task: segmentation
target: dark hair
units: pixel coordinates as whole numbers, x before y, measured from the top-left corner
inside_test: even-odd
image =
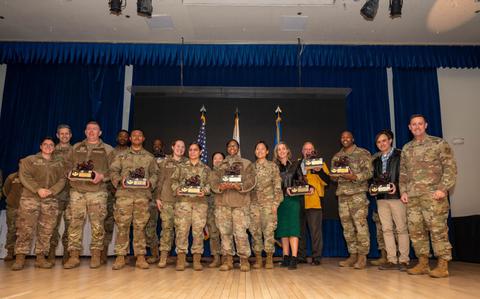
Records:
[[[191,142],[188,147],[189,148],[193,145],[197,145],[200,151],[204,150],[203,149],[203,147],[197,142]]]
[[[352,137],[353,138],[354,138],[354,134],[350,131],[349,130],[345,130],[341,132],[341,136],[342,135],[345,133],[349,133]]]
[[[394,138],[394,134],[391,130],[387,129],[384,129],[382,130],[376,134],[375,141],[376,143],[381,135],[385,135],[389,138],[387,139],[392,139]]]
[[[40,144],[41,145],[47,140],[48,140],[52,141],[55,146],[55,141],[52,137],[48,136],[46,136],[42,138]]]
[[[225,159],[225,155],[221,152],[214,152],[211,157],[212,162],[213,161],[214,156],[218,154],[220,154],[223,158],[224,159]]]
[[[172,148],[173,147],[177,144],[176,143],[180,141],[184,143],[185,144],[184,140],[180,139],[178,139],[174,140],[171,144]]]
[[[412,115],[411,116],[409,122],[410,123],[413,118],[415,118],[419,117],[423,118],[425,123],[427,122],[427,121],[426,117],[422,114],[414,114]]]
[[[132,132],[135,131],[139,131],[143,134],[141,135],[145,135],[144,131],[142,129],[138,128],[135,128],[130,131],[130,136]]]
[[[267,152],[269,150],[269,146],[268,145],[265,141],[261,140],[260,140],[258,141],[257,141],[254,147],[254,150],[256,150],[256,149],[259,144],[263,144],[266,148]]]
[[[130,132],[126,130],[122,129],[123,130],[119,130],[117,133],[117,137],[120,133],[124,132],[128,134],[129,136],[130,134]],[[139,129],[134,129],[137,130]],[[132,131],[134,131],[133,129]]]
[[[100,124],[96,121],[95,120],[91,120],[87,122],[86,125],[87,126],[91,124],[97,125],[100,129],[101,129],[101,128]]]
[[[228,146],[228,144],[233,141],[234,142],[237,144],[237,147],[240,147],[240,145],[238,141],[234,139],[231,139],[227,141],[226,146],[227,148]]]
[[[69,125],[65,124],[59,124],[57,127],[57,132],[61,129],[68,129],[70,132],[71,134],[71,127]]]

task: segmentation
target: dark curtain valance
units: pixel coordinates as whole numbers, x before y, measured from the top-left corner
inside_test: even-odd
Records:
[[[3,42],[0,46],[0,63],[74,64],[99,64],[122,65],[126,64],[171,66],[180,65],[182,59],[185,66],[201,67],[206,66],[230,66],[234,67],[245,66],[297,66],[298,45],[192,45],[164,44],[123,44],[101,43]],[[480,67],[480,46],[388,46],[384,45],[368,46],[340,45],[305,45],[302,53],[301,66],[350,68],[371,67],[433,68],[443,67],[464,68],[473,68]]]

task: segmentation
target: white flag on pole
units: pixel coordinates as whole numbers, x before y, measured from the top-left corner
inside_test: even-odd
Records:
[[[239,112],[237,107],[234,118],[234,124],[233,135],[232,139],[236,140],[240,145],[240,136],[239,119]],[[239,147],[238,155],[241,156],[240,148]]]

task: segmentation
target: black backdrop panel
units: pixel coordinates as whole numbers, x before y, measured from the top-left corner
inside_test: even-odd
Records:
[[[250,160],[254,160],[254,145],[259,140],[265,140],[270,146],[270,160],[273,156],[273,144],[275,129],[275,110],[278,104],[282,110],[282,139],[289,144],[294,158],[300,157],[302,144],[307,140],[311,141],[315,144],[317,152],[329,162],[340,146],[339,141],[339,135],[346,127],[346,110],[344,97],[333,96],[329,98],[314,99],[308,98],[282,98],[278,99],[270,98],[203,98],[179,97],[149,93],[135,93],[133,124],[129,127],[143,128],[147,138],[146,147],[150,149],[152,140],[156,138],[162,139],[167,153],[171,152],[170,143],[176,139],[184,139],[187,144],[197,139],[200,123],[200,108],[204,104],[207,110],[207,147],[209,155],[216,151],[225,152],[225,143],[232,138],[234,113],[237,107],[240,113],[240,123],[241,153],[243,157]],[[335,194],[335,186],[330,185],[323,203],[325,218],[338,218],[337,205]]]

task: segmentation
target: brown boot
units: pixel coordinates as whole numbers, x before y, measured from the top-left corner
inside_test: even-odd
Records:
[[[145,257],[144,255],[137,255],[136,258],[136,267],[142,269],[149,269],[149,264],[146,262]]]
[[[176,271],[183,271],[185,270],[186,262],[186,254],[184,253],[179,253],[177,254]]]
[[[222,265],[220,266],[219,270],[222,271],[229,271],[233,269],[233,256],[229,255],[225,255],[227,256],[224,256],[224,260]]]
[[[437,264],[437,265],[434,269],[430,271],[429,275],[433,278],[442,278],[447,277],[449,276],[448,267],[448,261],[444,259],[440,258],[439,257]]]
[[[381,251],[381,255],[379,259],[371,261],[370,263],[375,266],[380,266],[387,263],[387,254],[385,249],[382,249]]]
[[[103,250],[101,251],[100,260],[101,264],[106,264],[108,260],[108,246],[104,246]]]
[[[418,262],[416,266],[412,268],[407,270],[407,273],[411,275],[417,275],[428,274],[430,271],[429,264],[429,260],[427,256],[420,256],[418,260]]]
[[[153,246],[151,249],[151,256],[150,256],[146,259],[148,264],[153,264],[157,262],[158,262],[159,258],[159,251],[158,246]]]
[[[56,254],[56,248],[50,248],[48,256],[48,262],[52,264],[53,265],[55,264]]]
[[[114,270],[118,270],[122,269],[126,265],[125,260],[125,256],[121,255],[117,255],[117,256],[113,265],[112,264],[112,269]]]
[[[211,263],[210,263],[208,267],[211,268],[216,268],[220,266],[221,264],[220,256],[218,254],[214,254],[216,255],[213,255],[213,259]]]
[[[262,254],[261,252],[255,252],[255,263],[253,265],[253,269],[261,269],[263,265],[263,261]]]
[[[240,258],[240,271],[245,272],[249,272],[250,270],[250,264],[248,260],[248,258]]]
[[[43,254],[41,254],[36,256],[35,267],[45,269],[49,269],[53,267],[53,264],[49,263]]]
[[[90,268],[95,269],[95,268],[99,268],[101,265],[101,250],[97,249],[94,249],[90,251],[92,252],[91,253]]]
[[[346,260],[342,261],[339,262],[339,266],[342,267],[353,267],[357,260],[357,254],[355,253],[356,254],[351,254]]]
[[[70,256],[70,255],[68,250],[64,250],[63,256],[62,259],[62,264],[64,265],[68,260]]]
[[[25,262],[25,255],[23,254],[17,254],[15,257],[15,261],[11,268],[11,270],[15,271],[22,270],[24,268]]]
[[[4,258],[4,262],[6,262],[14,260],[14,250],[13,248],[9,248],[7,251],[7,255]]]
[[[266,261],[265,265],[265,269],[272,269],[274,268],[273,259],[273,253],[267,253]]]
[[[193,257],[193,269],[196,271],[202,271],[203,269],[203,267],[201,263],[201,254],[194,254]]]
[[[367,262],[366,255],[361,255],[359,254],[357,258],[357,260],[355,264],[354,263],[354,268],[357,269],[365,269],[366,267]]]
[[[157,266],[160,268],[165,268],[167,264],[168,255],[168,251],[161,251],[160,258],[160,260]]]
[[[69,251],[69,253],[70,256],[66,263],[64,265],[64,269],[71,269],[79,266],[80,265],[80,261],[79,257],[80,251],[76,250]]]

